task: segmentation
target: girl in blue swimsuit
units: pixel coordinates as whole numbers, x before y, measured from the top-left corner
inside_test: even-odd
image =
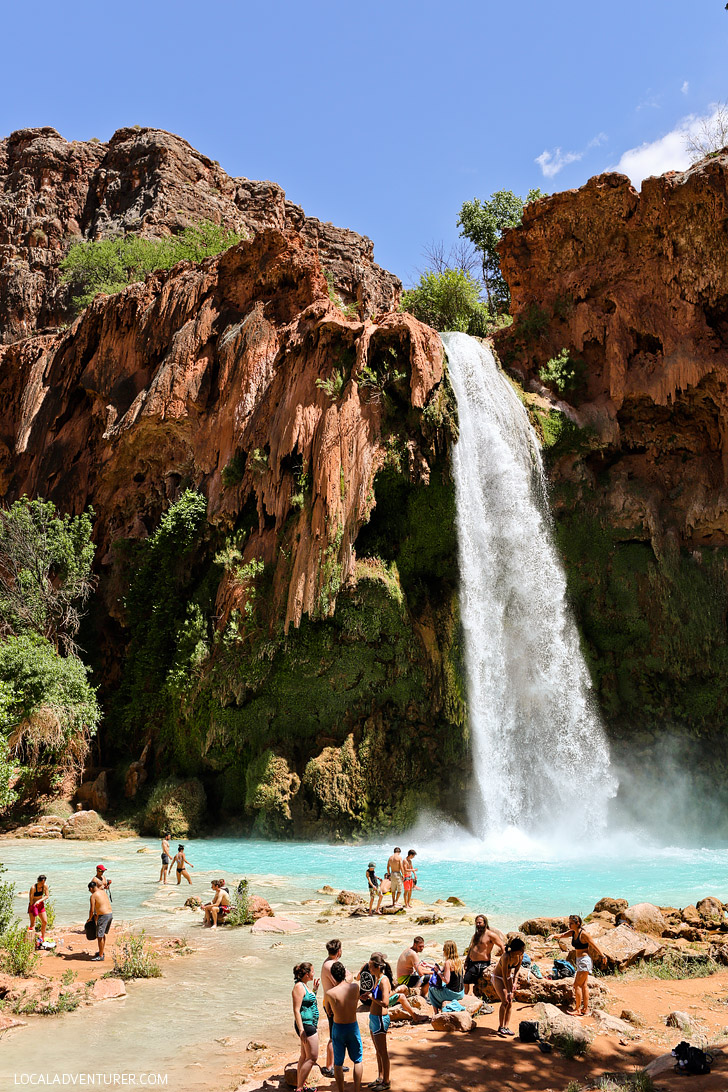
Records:
[[[387,969],[391,976],[391,970],[383,953],[373,952],[367,965],[376,982],[371,992],[371,1005],[369,1019],[370,1032],[377,1056],[378,1079],[367,1086],[375,1092],[387,1092],[390,1088],[390,1062],[387,1045],[387,1034],[390,1024],[388,1009],[392,985],[391,978],[387,976]]]
[[[297,1067],[297,1090],[305,1089],[306,1081],[313,1067],[317,1062],[319,1050],[318,1035],[319,1014],[316,995],[319,987],[319,980],[314,978],[312,965],[309,961],[296,965],[293,970],[294,980],[292,995],[295,1028],[300,1040],[301,1050]],[[313,990],[308,989],[309,983],[313,983]]]

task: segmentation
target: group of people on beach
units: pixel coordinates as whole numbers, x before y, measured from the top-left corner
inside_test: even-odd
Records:
[[[104,961],[106,940],[111,928],[113,917],[111,893],[110,889],[112,881],[108,876],[106,866],[98,864],[95,875],[87,885],[90,894],[89,915],[85,928],[87,938],[97,940],[98,952],[92,957],[92,961]],[[39,933],[36,943],[38,948],[47,949],[55,946],[46,942],[46,934],[48,926],[47,901],[51,895],[46,874],[41,874],[29,888],[27,913],[29,917],[28,933],[32,935]]]
[[[401,857],[401,848],[396,846],[388,860],[384,878],[376,876],[376,863],[370,860],[366,873],[369,896],[369,915],[382,913],[381,907],[385,894],[391,894],[392,901],[391,906],[395,908],[400,895],[403,894],[403,908],[410,908],[413,891],[417,883],[417,869],[414,865],[414,859],[417,855],[415,849],[410,849],[405,858]],[[375,897],[378,905],[373,909]]]
[[[463,1008],[459,1003],[484,974],[490,973],[493,986],[500,1000],[499,1034],[504,1037],[512,1035],[509,1024],[515,989],[525,950],[525,942],[518,936],[509,941],[500,931],[491,927],[483,914],[475,918],[475,930],[463,959],[454,940],[444,942],[441,962],[423,959],[424,938],[418,935],[398,957],[395,974],[384,953],[376,950],[358,971],[347,970],[342,959],[342,941],[337,938],[328,942],[319,977],[315,977],[311,962],[298,963],[293,969],[292,1003],[295,1029],[300,1041],[300,1052],[297,1067],[297,1089],[301,1092],[319,1056],[318,1024],[319,1020],[318,991],[323,986],[322,1005],[328,1021],[329,1036],[322,1075],[335,1078],[339,1092],[343,1092],[346,1055],[352,1063],[355,1092],[361,1089],[363,1070],[363,1044],[357,1016],[360,1004],[368,1009],[369,1028],[377,1059],[378,1077],[367,1086],[377,1092],[390,1090],[390,1061],[387,1043],[391,1007],[401,1007],[414,1022],[427,1021],[431,1018],[415,1010],[410,1001],[415,995],[425,999],[437,1013],[449,1008]],[[493,965],[494,949],[500,955]],[[483,1011],[492,1012],[492,1007],[485,1005]]]

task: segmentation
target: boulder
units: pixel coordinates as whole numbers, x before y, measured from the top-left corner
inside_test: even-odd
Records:
[[[654,937],[638,932],[623,922],[599,939],[599,946],[606,959],[608,968],[613,970],[626,968],[640,959],[653,959],[662,958],[665,952],[665,947],[659,943]]]
[[[94,810],[74,812],[63,824],[61,832],[64,839],[79,840],[111,840],[119,837]]]
[[[275,917],[274,913],[267,900],[260,896],[252,895],[248,895],[248,907],[251,915],[256,921],[260,918],[267,917]]]
[[[618,925],[623,922],[629,925],[634,929],[644,933],[661,936],[666,926],[665,918],[657,906],[647,903],[639,903],[620,910],[616,916]]]
[[[586,1046],[590,1043],[592,1035],[591,1030],[577,1018],[566,1013],[552,1004],[538,1003],[529,1018],[537,1021],[539,1026],[539,1035],[541,1039],[550,1042],[558,1041],[560,1038],[571,1037],[578,1043]]]
[[[680,919],[684,922],[698,927],[703,925],[703,920],[697,909],[694,905],[690,905],[682,909],[679,912]]]
[[[599,1010],[595,1010],[593,1015],[597,1023],[598,1032],[602,1034],[614,1035],[631,1040],[640,1038],[640,1034],[631,1023],[613,1015],[608,1014]]]
[[[127,993],[124,980],[115,978],[102,978],[95,982],[90,996],[92,1000],[97,1001],[120,998],[125,997]]]
[[[87,805],[92,809],[99,812],[107,812],[109,805],[109,790],[107,773],[104,769],[95,778],[81,783],[76,792],[76,800]]]
[[[521,974],[515,993],[515,999],[518,1003],[532,1005],[542,1002],[567,1008],[573,1006],[573,977],[562,979],[537,978],[533,975],[528,976]],[[489,974],[481,978],[475,989],[475,995],[492,1003],[499,1003],[498,997],[494,989]],[[598,1004],[604,1002],[608,992],[601,979],[589,975],[588,980],[591,1001]]]
[[[434,913],[427,915],[423,915],[416,918],[416,925],[436,925],[444,922],[444,918]]]
[[[723,907],[721,902],[717,898],[709,896],[703,899],[698,903],[696,908],[701,917],[706,921],[711,922],[722,922],[724,919]]]
[[[349,915],[351,917],[365,917],[369,916],[369,912],[363,905],[359,905],[354,908]]]
[[[539,936],[546,937],[556,933],[564,932],[568,927],[568,919],[563,917],[537,917],[523,922],[520,926],[520,932],[529,936]]]
[[[428,1020],[432,1010],[427,1001],[419,994],[414,991],[408,995],[408,1001],[419,1017],[427,1016]],[[410,1022],[412,1018],[408,1012],[401,1006],[397,1005],[389,1009],[389,1014],[392,1020],[397,1023],[404,1022]],[[476,999],[479,1005],[480,1000]],[[466,995],[472,997],[475,995]]]
[[[668,1014],[665,1020],[666,1026],[676,1028],[685,1033],[690,1033],[691,1029],[691,1020],[689,1014],[677,1010]]]
[[[334,889],[329,885],[325,885],[320,889],[316,892],[319,894],[334,895]]]
[[[199,909],[203,904],[203,900],[196,896],[190,896],[185,900],[184,906],[193,909]]]
[[[474,1026],[474,1022],[472,1017],[469,1012],[465,1011],[459,1012],[443,1012],[433,1015],[431,1022],[432,1028],[437,1031],[450,1032],[468,1032],[472,1030]]]
[[[628,901],[624,899],[608,897],[604,897],[598,901],[594,908],[594,913],[606,912],[615,915],[629,906]]]
[[[691,942],[702,941],[705,937],[706,931],[695,926],[685,923],[681,923],[677,926],[669,926],[663,930],[662,937],[666,939],[682,939]]]
[[[0,1013],[0,1032],[16,1027],[27,1026],[27,1022],[8,1014]]]
[[[716,962],[723,966],[728,966],[728,945],[719,945],[710,949],[710,957]]]
[[[621,1019],[637,1027],[645,1026],[645,1021],[642,1015],[637,1011],[629,1009],[623,1009],[620,1014]]]
[[[301,927],[299,923],[291,920],[274,916],[270,917],[265,916],[258,919],[251,928],[251,933],[256,934],[286,934],[298,931]]]
[[[450,896],[446,900],[448,904],[459,907],[467,905],[459,898],[454,896]]]
[[[345,890],[341,890],[335,900],[337,904],[345,906],[360,904],[365,902],[364,897],[359,893]]]
[[[285,1066],[284,1075],[285,1082],[288,1087],[296,1089],[298,1084],[297,1077],[297,1066],[294,1062]]]

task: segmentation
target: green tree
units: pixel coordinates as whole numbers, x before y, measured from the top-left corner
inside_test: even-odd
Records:
[[[0,509],[0,637],[30,631],[40,635],[68,653],[75,653],[76,647],[74,639],[79,627],[83,608],[96,584],[91,569],[95,547],[91,539],[93,527],[92,508],[78,516],[59,515],[53,503],[42,499],[31,500],[26,496],[6,509]]]
[[[524,205],[547,195],[538,189],[531,189],[525,201],[510,190],[495,191],[488,200],[482,201],[478,198],[465,202],[461,209],[457,223],[461,230],[460,234],[472,243],[481,254],[482,274],[489,308],[494,314],[509,310],[510,294],[501,272],[497,244],[505,231],[521,224]]]
[[[459,269],[447,269],[440,273],[431,271],[423,273],[417,286],[403,293],[401,304],[402,309],[408,311],[421,321],[440,331],[450,330],[467,331],[475,315],[485,310],[480,298],[479,284],[466,272]]]
[[[185,229],[178,235],[159,238],[144,237],[132,234],[105,239],[80,242],[73,245],[61,263],[62,282],[69,286],[74,309],[78,312],[91,303],[97,293],[113,294],[157,269],[168,269],[183,260],[198,262],[207,257],[219,254],[246,237],[206,220]]]

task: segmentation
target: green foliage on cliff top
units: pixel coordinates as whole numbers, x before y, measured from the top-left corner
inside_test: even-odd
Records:
[[[479,285],[463,270],[449,269],[439,273],[431,271],[422,274],[418,285],[402,294],[401,309],[409,312],[421,321],[440,331],[453,331],[470,332],[483,337],[487,329],[489,313],[481,301]]]
[[[155,270],[168,269],[183,260],[196,262],[217,254],[242,241],[245,237],[209,221],[203,221],[185,229],[178,235],[154,238],[129,235],[77,243],[73,245],[60,265],[63,283],[69,285],[74,308],[78,312],[91,303],[97,293],[111,294],[119,291]]]

